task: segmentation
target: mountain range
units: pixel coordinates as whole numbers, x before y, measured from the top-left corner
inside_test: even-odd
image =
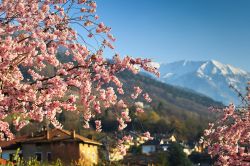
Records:
[[[161,74],[159,80],[165,83],[189,89],[198,92],[214,99],[214,100],[222,102],[227,105],[232,102],[238,105],[241,103],[241,99],[239,98],[237,93],[234,89],[236,90],[245,96],[247,83],[250,79],[250,73],[239,68],[233,67],[232,65],[224,64],[215,60],[201,61],[191,61],[181,60],[183,61],[178,61],[170,63],[161,64],[159,70]]]

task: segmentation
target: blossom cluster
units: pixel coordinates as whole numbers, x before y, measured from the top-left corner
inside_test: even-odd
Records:
[[[119,130],[126,128],[126,123],[131,121],[130,112],[126,102],[120,99],[117,94],[124,94],[123,85],[115,74],[125,70],[130,71],[134,73],[138,73],[140,68],[153,73],[159,75],[156,67],[152,65],[151,60],[138,58],[133,58],[128,56],[121,58],[118,54],[114,55],[113,60],[107,60],[103,54],[105,48],[114,49],[113,43],[116,39],[111,33],[111,28],[99,21],[99,17],[96,13],[97,4],[94,1],[88,0],[62,0],[58,1],[50,0],[39,1],[35,0],[15,1],[6,0],[0,2],[0,34],[1,38],[0,47],[0,131],[2,139],[11,139],[14,137],[9,128],[6,118],[12,117],[12,123],[18,131],[25,126],[31,121],[36,121],[41,122],[45,119],[56,127],[61,128],[62,126],[56,118],[63,110],[70,111],[75,111],[84,117],[84,127],[89,128],[89,120],[103,114],[101,110],[115,106],[119,107],[120,111],[113,112],[115,117],[119,123]],[[135,99],[143,92],[137,85],[131,98]],[[102,130],[101,121],[96,118],[95,123],[97,132]],[[147,93],[142,94],[146,101],[151,102],[151,99]],[[143,112],[142,107],[138,105],[137,112]],[[97,46],[91,46],[93,42],[97,42]],[[149,137],[147,133],[145,136]]]
[[[135,145],[138,146],[145,142],[146,141],[154,139],[151,137],[149,132],[147,130],[147,132],[134,136],[137,138],[134,138],[130,135],[125,135],[120,139],[119,139],[117,144],[116,145],[112,150],[109,157],[111,161],[117,161],[121,160],[125,156],[127,152],[130,147]]]
[[[217,158],[215,165],[249,165],[250,159],[250,147],[249,149],[250,141],[250,109],[249,105],[241,108],[237,108],[232,104],[231,104],[221,111],[221,118],[214,123],[209,124],[209,128],[204,131],[204,138],[201,139],[201,143],[208,147],[208,151],[212,158]],[[247,96],[249,96],[249,92]]]

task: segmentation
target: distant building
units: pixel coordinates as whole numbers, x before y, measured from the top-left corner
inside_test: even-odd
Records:
[[[148,154],[156,152],[158,149],[159,151],[160,145],[160,140],[152,139],[154,140],[150,140],[143,144],[142,147],[142,153],[144,154]]]
[[[202,153],[203,152],[205,148],[203,144],[196,144],[194,148],[194,151],[200,153]]]
[[[184,147],[183,150],[183,151],[187,156],[191,155],[191,154],[194,150],[188,147]]]
[[[176,139],[174,135],[169,135],[168,137],[156,138],[152,140],[150,140],[146,142],[143,144],[142,145],[142,154],[147,154],[154,153],[160,151],[167,151],[168,149],[169,143],[172,142],[176,142]]]
[[[194,142],[184,143],[182,142],[181,144],[183,148],[183,152],[188,156],[192,154],[194,152],[200,153],[204,152],[204,148],[205,148],[203,144],[196,143]]]
[[[172,134],[167,136],[165,135],[164,135],[160,137],[161,139],[162,144],[168,144],[170,142],[176,142],[177,141],[176,137]]]
[[[102,144],[95,141],[84,137],[77,134],[73,130],[72,132],[60,129],[51,129],[53,130],[48,130],[33,134],[29,136],[25,136],[17,138],[11,141],[4,141],[0,142],[0,147],[2,147],[2,155],[1,153],[2,159],[11,160],[19,147],[20,150],[19,155],[25,160],[36,157],[37,161],[48,162],[56,161],[59,157],[64,164],[70,164],[72,161],[76,161],[80,163],[90,163],[90,165],[94,165],[98,163],[98,147]]]
[[[170,135],[172,136],[167,140],[170,142],[176,142],[177,141],[175,136],[174,135]]]

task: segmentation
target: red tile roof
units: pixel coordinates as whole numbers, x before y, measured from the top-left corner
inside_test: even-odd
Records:
[[[2,148],[9,147],[15,145],[19,142],[23,140],[25,140],[29,137],[27,135],[25,136],[16,137],[15,139],[7,141],[0,141],[0,147]]]
[[[89,144],[98,145],[102,145],[102,144],[98,142],[84,137],[69,131],[61,129],[50,129],[52,130],[45,131],[35,134],[32,136],[24,136],[18,137],[12,140],[8,141],[0,141],[0,147],[5,148],[11,147],[18,144],[19,143],[45,143],[59,141],[76,141],[85,143]]]

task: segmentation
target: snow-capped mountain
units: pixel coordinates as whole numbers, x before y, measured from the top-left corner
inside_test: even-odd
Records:
[[[233,102],[236,104],[240,104],[240,99],[235,91],[228,86],[231,85],[237,89],[243,94],[247,93],[246,92],[247,81],[250,81],[250,73],[238,68],[234,67],[230,65],[223,64],[219,62],[214,60],[206,61],[186,61],[182,60],[184,61],[179,61],[171,63],[165,64],[161,64],[160,68],[159,68],[161,75],[159,79],[163,82],[179,86],[193,90],[208,96],[212,98],[225,104],[230,104],[228,103]]]

